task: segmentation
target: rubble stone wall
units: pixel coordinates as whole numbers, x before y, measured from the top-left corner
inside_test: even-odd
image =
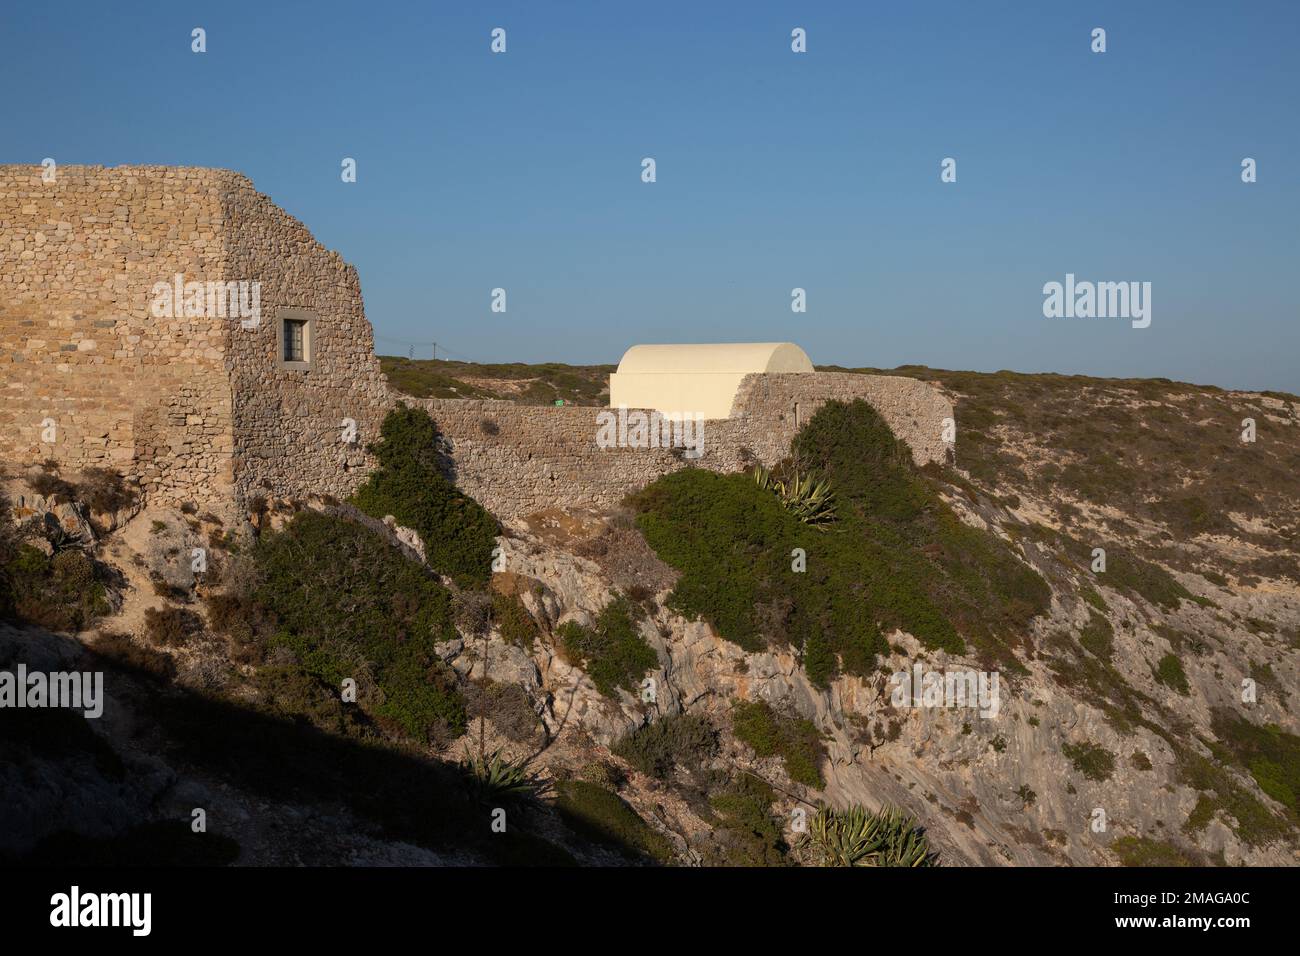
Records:
[[[448,441],[459,486],[501,517],[519,516],[552,507],[611,506],[661,476],[692,464],[720,472],[738,471],[758,461],[771,467],[785,457],[797,430],[829,399],[864,399],[875,407],[897,435],[907,441],[918,464],[947,460],[949,446],[942,441],[943,419],[954,415],[950,403],[932,386],[913,379],[845,373],[749,374],[738,392],[732,418],[703,422],[703,456],[693,463],[669,448],[601,448],[596,444],[602,409],[586,407],[529,407],[500,401],[403,398],[407,404],[426,408]]]
[[[373,464],[364,446],[378,437],[379,425],[393,401],[374,352],[371,326],[365,316],[357,270],[314,239],[307,227],[257,192],[246,177],[236,176],[220,194],[225,224],[227,276],[260,282],[262,320],[254,330],[235,323],[231,326],[228,362],[234,400],[235,483],[240,497],[301,497],[311,493],[346,498]],[[308,368],[284,367],[278,328],[287,310],[313,315]],[[355,441],[345,440],[354,430]]]
[[[40,166],[0,166],[0,460],[19,466],[53,459],[66,472],[89,467],[112,467],[137,480],[149,495],[164,500],[218,501],[229,494],[231,481],[230,386],[225,372],[221,323],[199,317],[154,317],[152,286],[179,273],[190,279],[207,279],[220,269],[222,240],[215,185],[222,173],[210,170],[158,167],[60,166],[48,183]]]

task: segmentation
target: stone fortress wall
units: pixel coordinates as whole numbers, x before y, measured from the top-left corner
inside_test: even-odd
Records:
[[[664,473],[689,465],[680,454],[664,448],[601,448],[596,445],[601,408],[518,406],[507,402],[410,398],[393,393],[380,371],[356,271],[236,172],[164,167],[59,167],[55,183],[43,182],[40,167],[0,165],[0,463],[25,465],[53,459],[69,470],[99,465],[137,479],[152,502],[176,504],[351,494],[374,464],[364,445],[377,439],[384,414],[399,401],[427,409],[446,437],[456,478],[464,490],[503,518],[554,507],[614,504]],[[920,463],[945,460],[950,448],[941,439],[943,419],[954,415],[951,406],[933,386],[906,378],[841,373],[748,375],[738,392],[732,418],[704,422],[702,467],[728,472],[758,461],[771,465],[787,455],[790,439],[825,400],[860,398],[872,402]],[[179,272],[185,281],[260,282],[260,323],[249,328],[237,318],[155,318],[151,290]],[[308,368],[282,363],[281,318],[312,315]],[[355,440],[348,442],[345,421],[355,423]],[[41,423],[55,421],[54,441]]]
[[[22,464],[53,460],[69,471],[93,466],[115,468],[136,479],[151,496],[220,500],[231,488],[231,389],[224,362],[226,329],[207,318],[153,318],[150,307],[153,283],[178,273],[197,274],[221,268],[223,235],[214,185],[222,174],[211,170],[156,167],[61,167],[54,184],[43,182],[41,166],[0,166],[0,462]]]
[[[500,516],[523,515],[550,507],[611,506],[664,474],[693,464],[719,472],[740,471],[758,461],[770,467],[787,457],[791,441],[800,427],[829,399],[864,399],[875,407],[897,435],[907,441],[918,464],[947,460],[947,445],[941,440],[943,419],[954,415],[950,404],[934,387],[913,379],[845,373],[749,374],[741,384],[731,418],[703,422],[703,456],[693,463],[664,448],[601,448],[596,445],[601,409],[589,407],[528,407],[500,401],[403,398],[406,403],[427,409],[449,441],[459,486]]]

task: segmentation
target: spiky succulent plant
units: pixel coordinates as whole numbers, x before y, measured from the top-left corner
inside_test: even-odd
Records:
[[[461,764],[477,798],[485,803],[495,800],[520,799],[536,794],[539,780],[529,771],[527,758],[514,761],[507,759],[500,750],[482,756],[468,754]]]
[[[921,867],[937,865],[938,854],[930,851],[924,831],[917,827],[915,819],[897,807],[887,807],[877,813],[872,813],[858,805],[845,810],[821,809],[812,820],[809,829],[809,841],[824,866],[888,866]]]
[[[775,493],[786,509],[802,522],[815,526],[820,530],[825,530],[825,526],[835,520],[834,493],[828,481],[819,478],[812,472],[802,474],[796,469],[788,480],[775,477],[771,471],[760,465],[755,468],[753,475],[758,486]]]

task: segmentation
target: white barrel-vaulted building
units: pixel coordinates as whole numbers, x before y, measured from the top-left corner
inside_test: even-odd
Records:
[[[625,352],[615,373],[610,375],[610,406],[656,410],[667,416],[700,415],[707,419],[730,418],[735,397],[744,376],[754,373],[811,373],[815,368],[801,347],[791,343],[736,343],[731,344],[661,345],[635,345]]]

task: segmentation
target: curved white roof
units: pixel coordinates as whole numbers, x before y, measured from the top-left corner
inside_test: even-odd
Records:
[[[744,374],[754,372],[813,372],[813,365],[805,352],[794,343],[728,343],[722,344],[635,345],[625,352],[618,366],[618,373],[652,374],[657,373],[725,373]]]

